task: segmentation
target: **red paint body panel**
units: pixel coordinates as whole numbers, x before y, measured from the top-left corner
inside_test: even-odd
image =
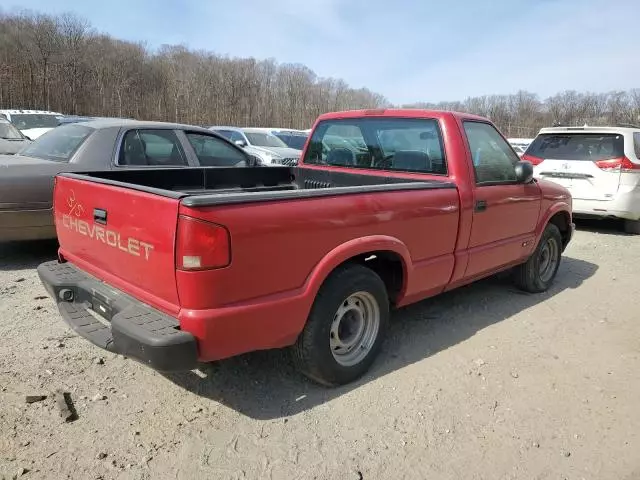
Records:
[[[60,177],[55,190],[55,209],[62,256],[100,279],[179,319],[181,328],[197,337],[200,359],[207,362],[254,350],[281,347],[294,343],[302,329],[320,286],[335,268],[352,257],[378,251],[394,252],[402,261],[403,285],[396,304],[400,307],[472,281],[521,262],[530,255],[551,216],[562,211],[570,215],[571,199],[563,188],[546,182],[523,185],[501,185],[477,187],[467,141],[462,129],[462,119],[485,120],[475,116],[446,112],[411,110],[337,112],[321,116],[318,120],[383,116],[436,119],[440,125],[449,175],[445,176],[359,169],[359,173],[384,177],[447,180],[457,185],[455,189],[393,191],[204,207],[186,207],[181,201],[118,187]],[[231,264],[225,268],[201,271],[175,270],[175,233],[179,213],[227,227],[230,236]],[[68,199],[72,196],[85,207],[79,218],[91,223],[94,207],[109,210],[109,228],[119,233],[121,243],[114,247],[64,227],[62,216],[69,213]],[[131,246],[140,253],[140,241],[153,246],[148,260],[130,251]],[[308,165],[301,168],[353,172],[348,168]],[[486,211],[474,212],[477,199],[487,202]]]
[[[176,286],[174,253],[176,224],[179,204],[178,200],[108,185],[57,176],[54,197],[54,215],[61,256],[71,259],[85,270],[167,313],[175,315],[180,309]],[[94,209],[102,209],[108,211],[108,228],[94,221]]]
[[[442,290],[451,276],[458,220],[458,197],[456,189],[442,189],[353,195],[315,199],[194,209],[181,207],[180,213],[227,226],[232,244],[232,265],[228,268],[203,272],[177,272],[177,281],[182,310],[179,319],[187,330],[193,319],[203,315],[202,310],[211,310],[203,316],[216,319],[205,321],[197,333],[207,340],[201,342],[201,355],[206,358],[224,358],[228,349],[244,345],[241,349],[271,348],[291,344],[302,329],[318,289],[330,272],[342,262],[360,254],[375,251],[393,251],[403,257],[407,274],[404,296],[414,296]],[[226,312],[222,317],[216,309]],[[225,342],[215,342],[219,338],[224,338]]]
[[[287,201],[193,209],[181,206],[180,213],[226,226],[231,236],[233,258],[231,267],[207,272],[177,272],[178,286],[182,308],[210,308],[239,303],[259,297],[296,290],[303,286],[321,259],[331,254],[334,249],[355,239],[360,240],[350,248],[350,256],[370,251],[372,247],[361,248],[366,237],[386,237],[396,240],[409,251],[411,266],[438,257],[452,255],[457,234],[458,214],[458,196],[455,189],[442,189],[350,195],[310,199],[302,201]],[[425,289],[423,283],[409,278],[408,291]],[[216,291],[204,296],[200,290],[209,289],[208,284],[217,284]],[[450,274],[432,281],[447,283]],[[264,274],[269,274],[269,282],[265,281]],[[223,277],[225,282],[216,281]]]
[[[541,201],[541,192],[537,183],[523,185],[485,186],[476,189],[476,198],[487,202],[487,210],[474,213],[469,246],[469,260],[465,273],[465,277],[474,277],[494,270],[498,265],[511,263],[529,256],[534,245],[534,238],[539,216]],[[529,242],[528,248],[522,243]]]

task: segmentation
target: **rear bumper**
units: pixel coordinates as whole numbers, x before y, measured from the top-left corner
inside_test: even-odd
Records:
[[[46,289],[56,302],[61,315],[76,333],[103,349],[133,358],[159,371],[177,371],[190,370],[196,367],[198,359],[198,351],[196,339],[192,334],[179,329],[179,321],[144,304],[85,273],[71,264],[53,261],[40,264],[37,270],[40,278]]]
[[[583,217],[592,218],[596,217],[605,218],[617,218],[629,220],[636,220],[640,219],[640,189],[630,189],[632,190],[618,192],[616,196],[610,200],[589,200],[573,198],[572,203],[573,216],[578,218]]]

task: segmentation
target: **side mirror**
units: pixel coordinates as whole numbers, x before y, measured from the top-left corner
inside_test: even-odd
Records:
[[[518,183],[527,184],[532,182],[534,175],[534,170],[533,166],[530,162],[526,161],[520,161],[515,164],[514,168],[516,177],[516,180]]]
[[[236,140],[234,143],[238,146],[242,148],[243,148],[248,144],[243,140]]]

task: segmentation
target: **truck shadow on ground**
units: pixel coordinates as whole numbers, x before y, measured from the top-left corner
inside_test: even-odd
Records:
[[[40,263],[51,260],[55,260],[57,256],[58,242],[55,240],[44,240],[24,242],[6,243],[0,243],[0,271],[35,269]]]
[[[329,401],[376,379],[419,361],[472,337],[475,333],[569,289],[577,288],[597,271],[597,265],[570,257],[564,257],[554,285],[548,292],[541,294],[527,294],[516,289],[508,275],[502,274],[453,291],[394,312],[384,348],[371,370],[358,382],[332,389],[323,387],[307,380],[292,367],[287,351],[279,350],[256,352],[203,366],[196,372],[164,374],[167,379],[197,395],[223,404],[251,418],[265,420],[291,416]]]

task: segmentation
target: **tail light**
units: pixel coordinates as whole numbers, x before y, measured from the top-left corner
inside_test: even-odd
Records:
[[[613,158],[615,159],[602,160],[594,162],[600,169],[607,171],[620,171],[625,172],[632,171],[640,173],[640,165],[634,163],[626,157]]]
[[[531,155],[527,155],[526,153],[522,155],[521,160],[530,162],[534,166],[538,165],[544,161],[543,159]]]
[[[176,269],[192,271],[220,268],[228,266],[231,260],[230,235],[227,229],[223,226],[186,216],[180,215],[178,219],[176,246]]]

